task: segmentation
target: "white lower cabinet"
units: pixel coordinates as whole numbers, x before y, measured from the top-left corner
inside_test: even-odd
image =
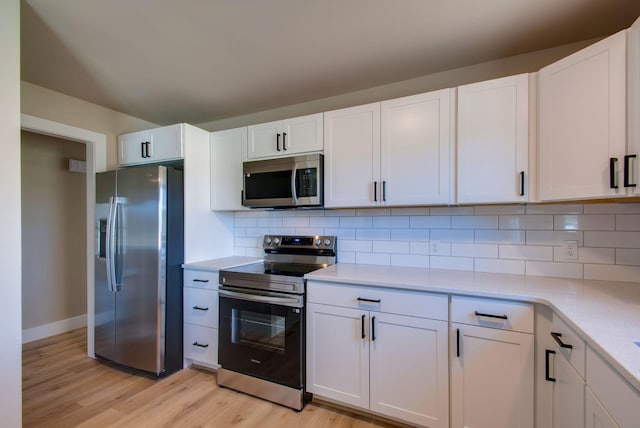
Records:
[[[447,295],[431,296],[424,293],[412,293],[370,289],[365,287],[335,286],[309,283],[308,288],[307,325],[307,390],[316,396],[420,426],[448,428],[448,382]],[[395,311],[399,304],[407,306],[407,312],[422,307],[425,315],[429,313],[428,306],[435,304],[445,320],[423,318],[384,312],[385,308]]]
[[[584,412],[585,382],[574,369],[566,358],[559,354],[558,350],[549,350],[553,352],[548,354],[547,361],[551,367],[551,357],[554,361],[552,368],[547,380],[553,382],[552,403],[552,428],[580,428],[584,427]]]
[[[585,415],[584,428],[620,428],[620,425],[617,424],[599,400],[595,396],[589,387],[587,386],[585,396]]]
[[[453,296],[452,300],[451,363],[451,427],[496,428],[532,428],[534,424],[534,363],[533,310],[530,305],[514,302],[496,301],[489,299],[466,298]],[[519,325],[529,332],[513,331],[513,327]]]
[[[184,274],[184,286],[183,301],[184,321],[183,334],[184,332],[183,353],[185,367],[189,365],[194,364],[210,368],[218,368],[218,309],[217,272],[185,269]]]

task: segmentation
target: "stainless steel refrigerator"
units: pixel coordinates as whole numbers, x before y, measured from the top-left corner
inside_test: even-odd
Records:
[[[96,174],[96,231],[95,266],[95,355],[119,364],[152,373],[157,376],[166,375],[182,368],[182,277],[181,266],[184,257],[183,212],[183,175],[180,169],[162,166],[141,166],[120,169]]]

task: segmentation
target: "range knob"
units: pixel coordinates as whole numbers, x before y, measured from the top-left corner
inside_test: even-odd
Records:
[[[279,245],[280,241],[280,239],[276,237],[276,238],[273,239],[273,244],[275,245]]]
[[[324,245],[327,247],[329,247],[331,244],[331,240],[329,239],[325,239],[324,241]]]
[[[316,239],[315,241],[315,245],[318,247],[320,247],[322,244],[322,240],[320,239]]]
[[[272,241],[271,238],[271,237],[266,236],[264,240],[264,242],[266,245],[270,245]]]

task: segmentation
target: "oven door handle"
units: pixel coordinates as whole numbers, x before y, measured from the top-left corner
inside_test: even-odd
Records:
[[[264,303],[277,304],[292,307],[303,307],[302,299],[298,297],[275,297],[264,295],[230,291],[220,288],[218,292],[220,296],[234,298],[240,300],[250,301]]]

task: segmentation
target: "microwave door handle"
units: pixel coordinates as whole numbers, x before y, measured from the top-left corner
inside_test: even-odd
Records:
[[[296,179],[297,171],[298,169],[296,164],[294,164],[291,177],[291,184],[292,196],[294,205],[298,206],[297,192],[297,188]]]

